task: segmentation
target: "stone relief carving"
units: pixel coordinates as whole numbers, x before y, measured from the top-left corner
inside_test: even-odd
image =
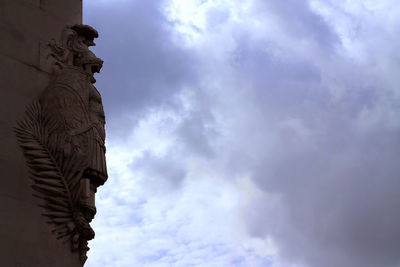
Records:
[[[88,25],[79,24],[66,27],[62,35],[61,44],[52,39],[48,45],[50,53],[48,58],[53,60],[54,72],[54,78],[49,87],[45,89],[38,99],[28,107],[24,118],[18,122],[15,131],[19,143],[24,153],[33,183],[34,195],[41,199],[41,206],[57,238],[71,243],[72,250],[79,252],[81,263],[84,264],[87,258],[86,253],[88,249],[87,241],[93,239],[95,234],[89,223],[94,217],[96,210],[94,198],[97,188],[103,184],[108,178],[105,157],[105,119],[101,97],[97,90],[93,85],[96,81],[93,74],[99,72],[104,62],[90,51],[89,47],[95,45],[93,41],[98,35],[97,31]]]

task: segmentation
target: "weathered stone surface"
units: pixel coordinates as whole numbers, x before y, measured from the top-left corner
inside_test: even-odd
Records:
[[[82,1],[75,1],[55,0],[41,0],[40,2],[40,6],[43,11],[52,15],[56,17],[62,21],[65,21],[66,23],[75,22],[81,23],[82,13]],[[67,12],[66,14],[65,10],[69,10],[68,14]]]
[[[39,41],[47,43],[49,39],[54,38],[58,39],[64,26],[70,24],[81,23],[81,1],[77,0],[68,1],[64,0],[51,1],[52,4],[47,4],[40,2],[40,5],[33,5],[21,0],[0,0],[0,30],[2,34],[0,36],[0,49],[1,53],[33,67],[39,67]],[[64,14],[63,16],[56,14]],[[54,10],[58,8],[58,11]]]

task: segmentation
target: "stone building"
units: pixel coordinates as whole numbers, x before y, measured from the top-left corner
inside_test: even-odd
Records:
[[[71,252],[70,244],[59,242],[49,230],[45,217],[41,216],[41,209],[38,205],[39,201],[32,194],[31,181],[27,176],[28,170],[23,153],[17,142],[13,129],[17,120],[23,116],[27,105],[37,98],[48,85],[51,77],[43,50],[50,39],[59,39],[63,28],[67,25],[78,24],[82,22],[82,0],[0,0],[0,140],[1,144],[0,157],[0,266],[10,267],[17,266],[30,267],[41,266],[70,267],[82,265],[76,252]]]

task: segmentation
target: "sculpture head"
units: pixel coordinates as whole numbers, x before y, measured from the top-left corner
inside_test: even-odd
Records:
[[[89,49],[90,46],[95,46],[94,39],[98,37],[97,31],[89,25],[77,24],[72,26],[67,26],[63,32],[62,37],[62,44],[60,45],[53,40],[49,43],[52,53],[50,54],[55,60],[54,66],[58,67],[57,71],[67,66],[72,66],[77,67],[89,75],[91,83],[95,83],[94,73],[99,73],[104,61],[99,58],[91,51]]]
[[[65,44],[73,54],[72,64],[75,66],[80,68],[87,73],[90,77],[91,83],[95,83],[94,73],[99,73],[104,61],[99,58],[91,51],[89,49],[90,46],[95,46],[94,39],[98,37],[98,34],[96,30],[90,26],[86,25],[78,24],[70,27],[64,34],[64,40]]]
[[[103,64],[103,60],[95,56],[95,54],[88,49],[88,51],[84,53],[81,53],[79,57],[75,60],[75,65],[78,66],[84,70],[90,77],[90,79],[91,83],[95,83],[96,79],[94,77],[94,73],[99,73],[101,69]]]

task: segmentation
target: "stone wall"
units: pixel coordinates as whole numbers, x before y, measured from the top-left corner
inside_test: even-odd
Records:
[[[41,216],[42,208],[38,207],[39,200],[32,196],[33,190],[29,187],[32,183],[28,177],[28,172],[23,154],[17,143],[13,130],[16,120],[23,117],[26,106],[34,100],[49,83],[51,77],[47,70],[45,57],[43,51],[46,44],[52,38],[58,39],[64,26],[68,24],[81,23],[82,15],[82,0],[0,0],[0,144],[0,227],[0,266],[47,267],[80,266],[78,254],[70,252],[70,243],[63,244],[57,240],[46,223],[46,218]]]

